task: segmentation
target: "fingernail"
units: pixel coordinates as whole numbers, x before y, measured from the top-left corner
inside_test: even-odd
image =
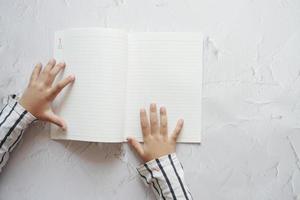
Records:
[[[64,63],[66,62],[61,61],[60,63],[59,61],[59,65],[63,66],[64,68],[66,64]]]
[[[70,75],[70,78],[73,82],[75,79],[75,75]]]
[[[161,113],[166,113],[166,108],[165,107],[161,107],[160,110]]]
[[[142,113],[147,111],[143,108],[141,108],[140,111]]]
[[[57,61],[53,58],[51,58],[49,61],[50,64],[53,64]]]
[[[150,105],[150,109],[153,110],[155,110],[156,106],[156,104],[155,103],[151,103]]]
[[[179,124],[182,125],[183,125],[184,121],[183,119],[179,119]]]

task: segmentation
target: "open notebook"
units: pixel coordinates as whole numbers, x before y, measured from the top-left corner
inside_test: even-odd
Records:
[[[127,136],[135,136],[138,140],[142,141],[139,119],[139,111],[143,106],[147,111],[151,102],[166,106],[169,121],[169,132],[171,132],[179,118],[184,118],[185,124],[178,142],[200,142],[201,136],[201,101],[202,79],[202,57],[203,39],[201,33],[147,32],[141,32],[132,33],[114,29],[100,28],[85,28],[83,29],[71,29],[55,33],[54,56],[58,61],[64,60],[67,65],[63,74],[75,74],[76,80],[73,85],[65,89],[54,102],[54,110],[66,120],[69,129],[65,132],[53,124],[51,127],[51,138],[101,142],[125,142]]]

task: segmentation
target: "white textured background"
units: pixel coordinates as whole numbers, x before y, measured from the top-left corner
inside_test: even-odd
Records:
[[[186,178],[195,199],[224,200],[246,199],[264,200],[271,199],[285,200],[300,199],[300,36],[300,0],[129,0],[95,0],[91,1],[51,0],[0,0],[0,98],[6,97],[10,93],[21,91],[24,87],[34,64],[39,61],[45,62],[52,56],[53,34],[55,30],[73,27],[101,26],[126,29],[133,31],[202,31],[207,37],[205,43],[203,109],[203,143],[199,145],[179,145],[178,155],[185,168]],[[85,200],[100,199],[153,199],[152,192],[146,189],[136,174],[135,166],[139,163],[135,156],[126,145],[113,145],[78,142],[56,142],[49,139],[49,126],[41,123],[33,126],[27,131],[21,144],[17,147],[4,171],[0,175],[0,200],[16,199],[20,200],[59,199]]]

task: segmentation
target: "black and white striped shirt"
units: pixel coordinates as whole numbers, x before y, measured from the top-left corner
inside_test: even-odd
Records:
[[[183,168],[177,157],[175,153],[163,156],[157,159],[152,160],[144,164],[137,168],[139,174],[142,178],[145,184],[151,187],[157,199],[162,200],[178,199],[179,200],[192,200],[191,194],[184,179],[184,173]]]
[[[174,153],[160,157],[160,158],[152,160],[138,167],[137,170],[142,179],[146,185],[151,187],[154,192],[157,199],[167,200],[172,199],[180,199],[191,200],[192,198],[191,194],[185,182],[183,169],[181,164]],[[0,112],[0,173],[8,160],[10,153],[21,139],[24,131],[33,121],[37,120],[32,114],[27,111],[12,97],[10,97],[7,103]]]
[[[9,157],[10,152],[14,149],[17,144],[21,139],[23,135],[24,130],[36,119],[32,114],[27,111],[15,100],[13,95],[13,97],[9,97],[8,101],[5,105],[0,112],[0,173],[7,162]]]

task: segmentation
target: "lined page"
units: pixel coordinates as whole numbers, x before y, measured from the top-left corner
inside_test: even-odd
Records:
[[[54,125],[51,128],[51,137],[55,139],[66,139],[101,142],[121,142],[123,139],[125,103],[126,71],[127,73],[127,33],[111,29],[91,28],[79,29],[68,30],[56,33],[54,50],[55,56],[58,60],[64,60],[67,64],[64,74],[74,74],[76,77],[74,84],[65,90],[54,103],[55,111],[66,120],[68,127],[67,132],[64,132]]]
[[[166,106],[169,120],[169,133],[173,130],[178,119],[183,118],[185,122],[184,128],[178,142],[200,142],[201,138],[201,101],[202,79],[202,57],[203,39],[200,33],[130,33],[128,41],[128,63],[126,112],[125,135],[130,136],[134,136],[142,142],[142,138],[139,120],[139,110],[142,106],[148,110],[151,102]]]

